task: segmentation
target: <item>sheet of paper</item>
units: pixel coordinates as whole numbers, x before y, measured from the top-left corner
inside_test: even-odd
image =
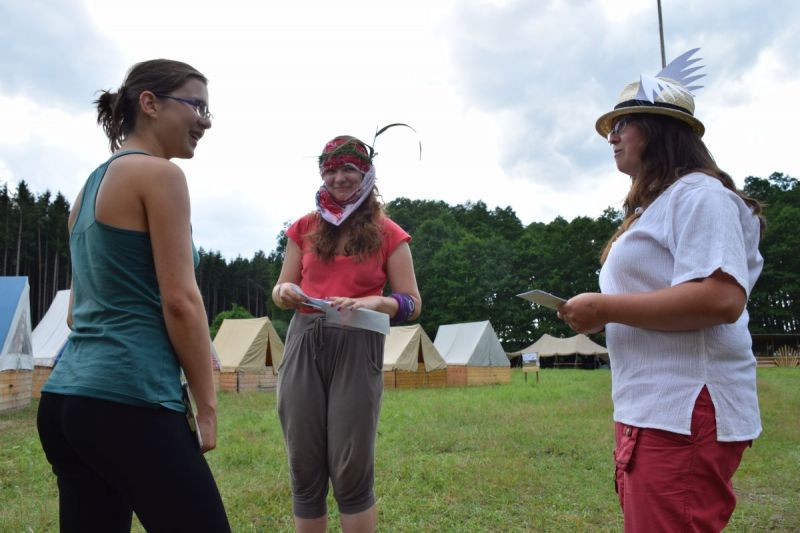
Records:
[[[306,298],[306,305],[319,309],[325,313],[328,322],[366,330],[373,331],[386,335],[390,334],[390,320],[387,314],[363,308],[352,310],[337,310],[329,301],[310,297],[304,294],[299,288],[294,289],[300,294]]]
[[[516,295],[519,297],[545,307],[555,310],[557,310],[559,306],[566,302],[566,300],[562,298],[541,290],[532,290]]]
[[[194,407],[195,404],[194,399],[188,386],[188,384],[183,384],[183,401],[186,411],[186,416],[190,429],[195,436],[200,450],[203,446],[203,441],[197,420],[196,411]]]

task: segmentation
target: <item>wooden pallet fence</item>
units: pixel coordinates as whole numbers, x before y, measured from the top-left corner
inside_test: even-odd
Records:
[[[32,399],[39,399],[41,396],[41,389],[51,374],[53,367],[45,366],[34,366],[32,378]]]
[[[393,388],[402,389],[427,388],[439,388],[447,386],[447,370],[443,369],[426,372],[424,362],[419,362],[417,371],[413,372],[395,369],[390,371],[383,371],[384,388],[389,389]]]
[[[238,392],[271,391],[276,389],[277,385],[277,376],[273,374],[272,367],[266,367],[266,371],[262,373],[224,372],[220,372],[219,383],[219,390],[224,390]]]
[[[18,410],[27,407],[31,404],[33,381],[33,370],[8,370],[6,371],[0,371],[0,412],[5,412]]]
[[[496,384],[506,384],[511,382],[511,374],[510,367],[481,367],[457,365],[449,365],[447,368],[447,386],[466,386]]]

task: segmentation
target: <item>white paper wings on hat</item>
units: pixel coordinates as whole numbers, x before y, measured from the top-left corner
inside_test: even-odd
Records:
[[[676,92],[693,94],[690,92],[702,88],[702,86],[690,84],[705,76],[705,74],[691,75],[703,67],[703,65],[691,66],[695,63],[702,60],[702,58],[690,59],[693,54],[697,52],[700,48],[694,48],[682,54],[673,60],[655,76],[641,75],[639,89],[636,96],[636,100],[645,100],[655,103],[656,98],[663,92],[670,94]],[[673,83],[671,79],[678,83]]]

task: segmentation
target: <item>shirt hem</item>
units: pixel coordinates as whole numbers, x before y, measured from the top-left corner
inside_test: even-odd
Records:
[[[691,428],[688,430],[677,430],[676,428],[665,425],[654,423],[650,423],[639,421],[633,421],[621,419],[614,417],[614,421],[626,425],[646,429],[654,429],[687,436],[691,436]],[[717,431],[717,442],[738,442],[754,440],[761,434],[762,428],[759,427],[756,431],[742,435],[721,435]]]
[[[172,401],[168,400],[159,402],[135,397],[120,393],[86,387],[55,387],[46,385],[41,389],[44,392],[69,396],[79,396],[115,402],[139,407],[156,408],[162,407],[174,411],[185,413],[185,407],[183,403],[180,399]]]

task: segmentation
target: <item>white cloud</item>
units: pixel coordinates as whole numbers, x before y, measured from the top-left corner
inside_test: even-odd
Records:
[[[0,0],[0,48],[3,52],[0,56],[0,92],[9,95],[26,95],[46,105],[62,105],[74,111],[80,110],[86,100],[108,74],[114,70],[114,58],[117,53],[117,45],[111,40],[105,39],[91,22],[86,6],[78,0],[56,0],[48,2],[20,2],[13,0]]]
[[[409,0],[405,2],[347,0],[333,3],[308,0],[279,3],[141,0],[135,9],[105,0],[62,1],[44,18],[36,5],[0,0],[0,16],[12,13],[15,27],[0,36],[0,41],[30,52],[0,61],[0,115],[9,126],[0,131],[0,181],[28,180],[34,191],[58,190],[73,199],[86,176],[109,152],[91,104],[96,90],[118,87],[131,63],[160,56],[188,61],[209,77],[210,104],[216,120],[191,161],[175,161],[186,170],[193,202],[193,225],[197,244],[231,258],[273,248],[282,224],[313,208],[313,196],[320,183],[315,167],[318,150],[332,136],[349,132],[369,142],[376,127],[397,121],[413,124],[423,145],[422,161],[418,161],[415,135],[397,128],[377,140],[379,186],[386,202],[399,196],[459,203],[482,200],[491,208],[511,206],[525,223],[586,215],[596,217],[609,205],[619,207],[630,181],[615,171],[607,144],[594,131],[594,120],[613,105],[622,86],[643,72],[656,73],[660,67],[656,5],[619,0],[526,2],[515,0],[436,2]],[[792,127],[797,115],[789,104],[800,87],[800,53],[793,40],[800,7],[792,0],[778,0],[768,9],[744,0],[697,2],[678,0],[663,5],[668,59],[693,46],[701,46],[708,76],[697,98],[698,115],[707,127],[706,141],[720,164],[740,182],[748,174],[766,176],[775,170],[798,176]],[[70,29],[59,25],[62,20],[76,21]]]

